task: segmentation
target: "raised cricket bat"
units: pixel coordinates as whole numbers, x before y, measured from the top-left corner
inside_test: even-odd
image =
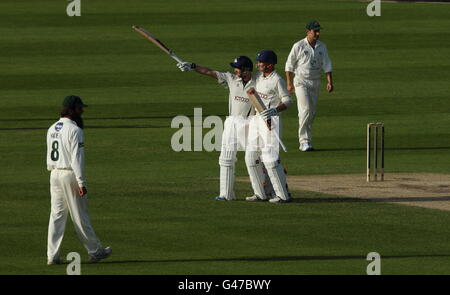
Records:
[[[149,40],[166,53],[179,63],[180,63],[184,62],[173,52],[173,50],[169,48],[165,45],[158,39],[149,32],[146,30],[138,26],[132,26],[132,30],[133,29]]]
[[[250,88],[247,92],[249,98],[251,103],[259,113],[261,113],[267,109],[264,103],[259,95],[254,88]],[[286,147],[280,138],[276,130],[273,130],[273,124],[272,126],[271,121],[270,119],[267,121],[265,121],[266,125],[270,131],[272,131],[284,151],[287,152],[287,148]]]

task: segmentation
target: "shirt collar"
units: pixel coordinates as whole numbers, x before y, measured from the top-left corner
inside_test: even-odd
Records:
[[[271,78],[275,73],[277,71],[273,70],[268,76],[264,76],[264,73],[261,73],[262,78],[267,79]]]
[[[316,49],[321,46],[321,44],[320,40],[317,40],[316,43],[315,47],[313,48],[310,44],[307,39],[307,37],[304,38],[304,39],[307,45],[311,48]]]
[[[75,125],[77,125],[76,122],[68,118],[64,117],[60,118],[60,120],[61,121],[74,124]]]

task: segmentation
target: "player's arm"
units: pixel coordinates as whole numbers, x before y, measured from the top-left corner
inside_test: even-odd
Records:
[[[271,117],[276,116],[281,112],[286,110],[287,109],[288,109],[291,104],[291,101],[290,96],[286,96],[282,98],[282,101],[277,107],[269,108],[265,110],[261,113],[262,118],[265,120],[269,120]]]
[[[217,76],[216,71],[210,69],[206,67],[201,66],[194,63],[188,62],[181,62],[183,63],[178,63],[177,65],[180,70],[184,72],[189,71],[195,70],[197,73],[212,77],[213,78],[218,79]]]
[[[287,89],[286,84],[284,80],[280,79],[277,84],[276,90],[278,93],[279,98],[280,96],[281,103],[276,107],[270,108],[261,113],[261,116],[266,120],[270,119],[270,117],[278,115],[280,112],[284,111],[290,107],[292,103],[292,102],[289,91]]]
[[[295,89],[293,81],[295,68],[297,63],[298,48],[297,44],[294,44],[289,54],[285,65],[285,69],[287,86],[289,93],[293,93]]]
[[[323,59],[322,70],[326,73],[327,85],[327,90],[330,94],[332,92],[334,88],[333,84],[332,73],[332,64],[328,54],[328,51],[326,46],[324,46],[324,52]]]
[[[288,105],[284,104],[286,103],[283,103],[279,104],[276,108],[276,109],[278,113],[286,110],[287,108],[288,110]]]
[[[71,166],[76,178],[79,188],[79,193],[82,198],[87,192],[84,173],[84,135],[82,129],[76,129],[72,135],[71,142],[71,160],[72,158]]]
[[[283,79],[279,79],[277,85],[277,89],[278,95],[280,98],[281,102],[277,107],[277,111],[281,112],[287,109],[291,106],[292,102],[289,90],[287,88],[286,83]]]
[[[327,86],[327,90],[330,94],[332,92],[334,88],[332,78],[332,72],[327,72],[326,75],[327,81],[328,81]]]
[[[293,93],[295,89],[294,86],[293,80],[294,76],[294,73],[289,71],[284,72],[286,73],[287,87],[288,91],[291,93]]]
[[[197,65],[196,64],[195,68],[194,68],[196,72],[204,75],[209,76],[213,78],[218,79],[216,72],[217,74],[217,72],[206,67],[201,66]]]
[[[276,107],[277,113],[281,112],[286,110],[291,106],[292,102],[290,95],[289,96],[287,92],[285,95],[281,97],[281,103]]]
[[[49,171],[53,170],[54,166],[54,164],[52,160],[51,159],[51,145],[50,128],[47,133],[47,140],[46,138],[47,144],[47,170]]]

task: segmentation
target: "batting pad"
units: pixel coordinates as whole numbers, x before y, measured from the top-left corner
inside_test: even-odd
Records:
[[[229,150],[225,149],[222,149],[219,159],[220,171],[220,196],[228,200],[234,200],[235,198],[234,188],[235,176],[235,169],[236,155],[236,151]]]
[[[262,162],[260,162],[261,168],[263,172],[264,176],[264,188],[265,194],[267,198],[271,198],[271,197],[275,196],[275,192],[269,176],[267,170]]]
[[[235,199],[234,186],[235,178],[235,174],[234,167],[226,166],[220,166],[220,196],[228,200],[233,200]]]
[[[268,173],[274,189],[277,196],[284,200],[288,200],[290,198],[289,197],[286,184],[286,178],[283,166],[282,167],[281,163],[278,161],[274,162],[271,162],[265,163],[266,168]]]
[[[254,193],[257,196],[261,199],[266,199],[266,194],[264,188],[264,184],[265,178],[261,163],[259,157],[259,152],[246,151],[245,158],[247,168],[251,182]]]

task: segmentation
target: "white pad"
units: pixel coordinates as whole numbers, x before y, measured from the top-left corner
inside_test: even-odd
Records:
[[[253,190],[255,195],[261,199],[266,199],[266,194],[264,188],[264,181],[265,177],[263,171],[262,166],[259,155],[259,152],[251,151],[246,151],[245,160],[247,168],[251,182]]]
[[[234,200],[235,198],[234,188],[235,174],[236,151],[232,151],[223,149],[219,158],[220,172],[220,196],[228,200]]]
[[[234,186],[234,180],[235,176],[234,167],[220,166],[220,196],[228,200],[233,200],[235,199]]]
[[[284,200],[288,200],[290,198],[289,195],[287,188],[286,178],[283,166],[281,165],[280,161],[275,161],[277,162],[269,162],[265,163],[266,168],[273,186],[275,192],[277,196]]]
[[[269,176],[267,170],[262,162],[260,162],[261,168],[264,174],[264,184],[263,184],[266,197],[269,198],[275,196],[275,192]]]

